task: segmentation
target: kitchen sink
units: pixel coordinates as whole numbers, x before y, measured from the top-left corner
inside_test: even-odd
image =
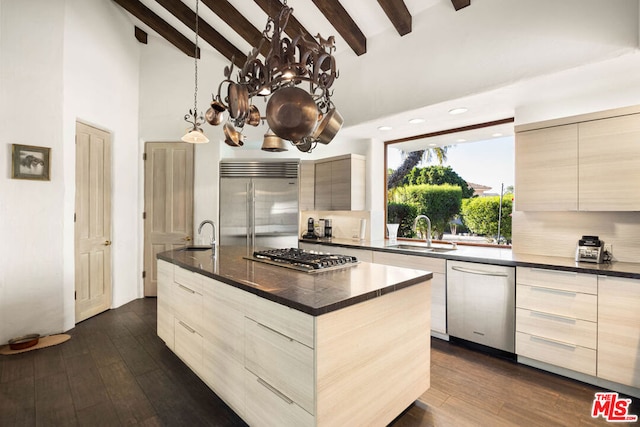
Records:
[[[451,246],[436,246],[428,247],[423,245],[407,244],[400,244],[396,245],[391,245],[386,248],[393,249],[406,250],[422,252],[433,252],[437,253],[448,252],[453,251],[457,249],[457,247]]]

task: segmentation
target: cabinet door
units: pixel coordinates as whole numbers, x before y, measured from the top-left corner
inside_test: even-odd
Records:
[[[331,162],[324,162],[320,163],[316,163],[315,168],[315,210],[331,210],[331,195],[332,191],[331,184],[331,179],[332,169]]]
[[[201,375],[202,373],[202,361],[203,337],[194,328],[183,321],[176,318],[175,321],[175,354],[179,356],[196,374]]]
[[[331,210],[351,210],[351,159],[342,159],[342,160],[331,161]]]
[[[408,255],[392,254],[385,252],[379,252],[375,251],[373,254],[373,262],[382,264],[408,268],[421,269],[433,272],[433,277],[431,281],[431,330],[443,334],[447,334],[446,291],[446,261],[442,259]]]
[[[302,211],[315,209],[315,169],[313,161],[302,160],[300,163],[299,174],[299,209]]]
[[[515,168],[516,210],[523,211],[565,211],[578,209],[578,124],[566,125],[516,133]]]
[[[170,349],[174,350],[174,319],[171,307],[172,296],[173,276],[174,266],[166,261],[158,260],[157,263],[158,278],[157,283],[157,334],[165,343]]]
[[[638,188],[640,184],[640,114],[630,115],[579,123],[579,209],[589,211],[640,211],[640,192]]]
[[[640,388],[640,280],[611,277],[598,276],[598,342],[597,375],[601,378],[634,387]]]

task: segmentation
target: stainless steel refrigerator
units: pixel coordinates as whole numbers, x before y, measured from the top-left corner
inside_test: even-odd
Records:
[[[299,160],[260,160],[253,161],[229,159],[220,161],[219,212],[219,235],[220,245],[245,245],[249,248],[260,247],[287,248],[298,246],[298,180]]]

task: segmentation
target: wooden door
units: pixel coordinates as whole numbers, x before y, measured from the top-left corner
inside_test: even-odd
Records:
[[[112,295],[111,272],[111,142],[109,133],[81,123],[76,123],[76,185],[75,208],[75,300],[76,322],[79,322],[111,308]]]
[[[145,147],[145,181],[144,246],[144,296],[157,296],[157,268],[156,255],[161,252],[189,244],[192,239],[193,229],[193,196],[194,150],[193,145],[181,142],[172,143],[148,142]]]

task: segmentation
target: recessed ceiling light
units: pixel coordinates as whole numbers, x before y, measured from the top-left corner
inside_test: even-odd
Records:
[[[421,118],[413,118],[408,121],[411,124],[417,124],[425,122],[425,119]]]
[[[458,107],[460,108],[454,108],[450,110],[449,109],[449,114],[453,115],[460,114],[464,113],[468,111],[468,109],[463,107]]]
[[[388,131],[394,129],[390,126],[386,126],[386,125],[384,126],[380,126],[379,125],[378,130],[383,131]]]
[[[461,143],[465,142],[468,140],[461,138],[459,139],[457,139],[456,142]]]
[[[491,137],[500,137],[504,135],[501,133],[495,133],[491,135],[493,136]]]
[[[429,146],[431,147],[435,147],[438,145],[434,143],[430,143]]]

